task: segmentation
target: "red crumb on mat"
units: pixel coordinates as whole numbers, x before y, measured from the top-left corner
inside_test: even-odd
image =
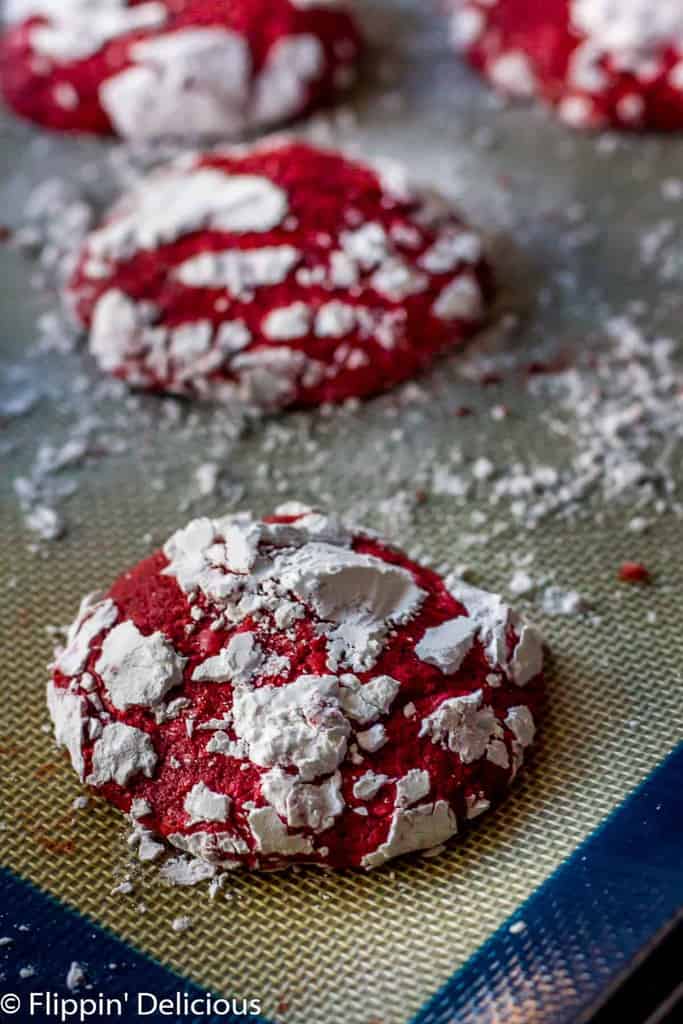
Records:
[[[641,563],[635,562],[625,562],[619,567],[618,577],[620,581],[630,583],[646,583],[651,581],[651,575],[646,566]]]

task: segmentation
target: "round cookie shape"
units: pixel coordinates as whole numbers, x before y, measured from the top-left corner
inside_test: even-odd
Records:
[[[343,0],[196,0],[9,0],[4,14],[9,24],[0,47],[0,84],[7,103],[18,114],[51,129],[65,132],[114,133],[127,138],[235,136],[291,119],[330,99],[353,81],[362,44],[356,24]]]
[[[491,291],[491,275],[482,254],[480,239],[438,198],[411,193],[394,167],[390,176],[336,153],[285,140],[272,140],[261,146],[193,155],[155,173],[116,205],[102,226],[87,238],[66,298],[77,319],[89,330],[89,347],[102,369],[145,389],[229,402],[243,402],[267,409],[341,401],[377,393],[416,374],[438,354],[462,343],[481,323]]]
[[[534,720],[542,698],[542,648],[539,635],[498,597],[421,567],[370,533],[293,502],[263,521],[246,514],[197,519],[172,536],[163,549],[120,577],[106,594],[87,597],[56,660],[47,698],[58,744],[67,748],[79,778],[132,818],[141,858],[155,860],[171,847],[191,856],[190,866],[266,869],[301,863],[337,868],[375,868],[395,856],[440,845],[500,798],[513,780],[535,735]]]
[[[683,4],[678,0],[618,0],[547,0],[543,3],[529,3],[524,0],[449,0],[452,8],[452,35],[457,47],[505,94],[522,97],[538,96],[555,108],[562,119],[572,126],[595,129],[609,126],[624,130],[678,131],[683,129]]]

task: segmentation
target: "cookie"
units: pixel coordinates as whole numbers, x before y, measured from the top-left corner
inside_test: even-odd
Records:
[[[533,739],[542,686],[542,649],[538,634],[497,597],[419,566],[372,534],[299,504],[289,504],[264,521],[245,514],[195,520],[172,536],[164,548],[120,577],[106,594],[86,599],[54,666],[47,697],[58,743],[66,748],[82,781],[132,817],[142,859],[155,859],[171,846],[214,866],[266,869],[301,863],[337,868],[374,868],[399,855],[441,845],[501,797],[512,782]]]
[[[361,45],[359,31],[345,4],[339,0],[230,0],[230,4],[206,0],[40,0],[9,0],[6,12],[7,28],[0,53],[0,83],[6,100],[16,113],[51,129],[65,132],[114,133],[127,138],[233,136],[291,119],[328,100],[353,81]]]
[[[416,374],[437,355],[461,344],[481,323],[491,292],[491,277],[478,239],[442,200],[410,192],[394,167],[391,176],[338,154],[287,140],[272,140],[258,147],[194,155],[153,174],[113,209],[102,227],[87,238],[66,298],[76,318],[89,330],[89,347],[102,369],[145,389],[229,402],[245,402],[265,408],[338,402],[379,392]]]
[[[620,0],[547,0],[543,3],[529,3],[524,0],[452,0],[452,34],[458,48],[504,93],[524,97],[538,96],[554,107],[565,122],[578,127],[592,128],[613,127],[626,130],[677,131],[683,129],[683,4],[678,0]]]

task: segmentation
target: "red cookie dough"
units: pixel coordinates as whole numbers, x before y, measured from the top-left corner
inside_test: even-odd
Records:
[[[534,720],[542,695],[542,649],[538,634],[495,596],[423,568],[372,535],[304,506],[291,503],[263,522],[245,514],[193,521],[158,552],[119,578],[107,593],[86,599],[55,664],[47,696],[58,743],[67,747],[80,778],[132,818],[142,859],[157,859],[170,845],[200,860],[175,859],[163,869],[170,878],[205,877],[216,867],[282,868],[294,863],[373,868],[400,854],[437,847],[500,798],[513,780],[534,737]]]
[[[555,108],[563,120],[574,126],[592,128],[611,126],[627,130],[678,131],[683,129],[683,3],[679,0],[572,0],[448,0],[453,8],[452,34],[457,47],[502,91],[513,96],[539,96]]]
[[[378,392],[415,375],[438,354],[459,345],[480,325],[491,290],[491,276],[482,255],[480,239],[442,201],[409,192],[395,166],[385,172],[348,160],[339,154],[280,139],[249,149],[239,148],[185,158],[145,179],[111,211],[103,226],[87,239],[67,297],[77,319],[89,329],[90,349],[102,368],[142,388],[228,402],[241,401],[265,408],[337,402]]]
[[[97,0],[9,0],[5,14],[9,24],[0,49],[0,83],[7,103],[22,116],[57,131],[115,134],[130,138],[205,136],[237,136],[249,130],[289,120],[328,100],[353,81],[360,49],[360,35],[345,3],[336,0]]]

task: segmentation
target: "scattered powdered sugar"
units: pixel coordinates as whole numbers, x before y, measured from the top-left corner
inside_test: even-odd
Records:
[[[434,493],[449,496],[465,506],[476,499],[485,510],[505,509],[519,526],[532,530],[548,518],[576,519],[592,516],[611,505],[630,506],[657,516],[669,511],[682,512],[675,493],[674,475],[683,437],[683,395],[677,343],[667,338],[648,339],[634,319],[615,317],[606,321],[604,342],[570,367],[529,377],[527,387],[531,409],[539,430],[546,430],[568,446],[569,453],[562,466],[504,458],[492,447],[486,457],[466,462],[457,446],[452,450],[450,459],[430,467]],[[513,591],[522,594],[528,587],[524,577],[518,576]]]
[[[73,961],[70,966],[66,978],[66,986],[70,991],[74,991],[81,987],[86,981],[86,972],[82,964],[77,961]]]
[[[535,584],[533,579],[529,573],[523,569],[517,569],[508,584],[508,590],[514,595],[526,595],[535,589]]]
[[[163,474],[153,436],[160,423],[180,436],[205,436],[207,446],[224,460],[245,428],[247,409],[231,410],[218,421],[198,423],[192,412],[171,397],[149,405],[118,380],[92,376],[83,366],[64,372],[58,363],[61,358],[70,359],[78,346],[78,333],[68,310],[62,312],[54,298],[54,308],[38,316],[38,345],[27,353],[25,362],[3,366],[3,385],[0,391],[0,422],[29,421],[30,414],[52,410],[49,438],[39,432],[30,463],[25,460],[12,481],[26,525],[37,541],[55,541],[66,535],[83,514],[77,500],[83,479],[91,476],[102,460],[135,454],[136,460],[150,456],[158,478]],[[157,156],[143,149],[116,149],[105,155],[105,168],[88,162],[71,179],[50,178],[35,188],[21,212],[22,224],[12,235],[12,244],[36,260],[32,282],[41,294],[62,292],[84,240],[103,201],[94,178],[102,178],[106,203],[113,191],[133,187],[143,178],[151,162],[174,151],[160,146]],[[230,500],[237,500],[240,493],[221,460],[211,485],[205,472],[199,480],[199,488]],[[44,391],[37,391],[35,361],[54,358],[55,372],[42,377]],[[243,344],[243,327],[236,323],[229,338],[226,330],[222,336],[232,349]],[[188,507],[197,498],[198,490],[193,486],[181,506]],[[206,459],[196,461],[197,471]]]
[[[568,507],[597,488],[605,502],[636,499],[639,506],[664,504],[669,507],[674,499],[673,467],[677,449],[683,436],[683,395],[677,361],[677,343],[667,338],[647,339],[634,321],[624,318],[613,318],[606,323],[608,345],[604,353],[598,352],[595,367],[590,370],[579,367],[555,378],[539,379],[536,392],[543,397],[546,385],[552,391],[556,385],[561,406],[574,412],[571,436],[578,450],[573,460],[574,477],[563,488],[562,474],[558,480],[560,494]],[[545,417],[550,429],[562,432],[567,426],[555,420],[552,412]]]
[[[14,481],[14,489],[22,509],[27,527],[43,540],[57,540],[64,534],[66,527],[63,518],[55,506],[73,494],[76,486],[68,471],[81,466],[88,460],[92,434],[92,424],[82,420],[76,427],[71,436],[60,448],[48,443],[41,444],[36,453],[29,475],[17,476]]]
[[[47,178],[33,189],[22,211],[22,223],[13,236],[13,244],[37,257],[41,277],[36,282],[59,286],[68,278],[75,264],[76,256],[83,241],[93,224],[95,217],[95,208],[87,190],[76,181],[60,178]],[[67,347],[74,342],[65,337],[60,346]],[[55,329],[56,324],[51,317],[44,324]],[[62,334],[67,332],[62,326]]]
[[[191,929],[192,925],[192,921],[190,917],[186,916],[179,916],[181,917],[174,918],[171,925],[173,932],[182,933]]]
[[[185,886],[192,886],[212,878],[216,870],[214,866],[205,861],[197,859],[191,859],[185,856],[167,859],[160,869],[161,878],[174,885]]]
[[[550,586],[543,591],[541,605],[544,612],[552,616],[572,616],[586,609],[586,603],[579,593],[573,590],[568,591],[556,586]]]

